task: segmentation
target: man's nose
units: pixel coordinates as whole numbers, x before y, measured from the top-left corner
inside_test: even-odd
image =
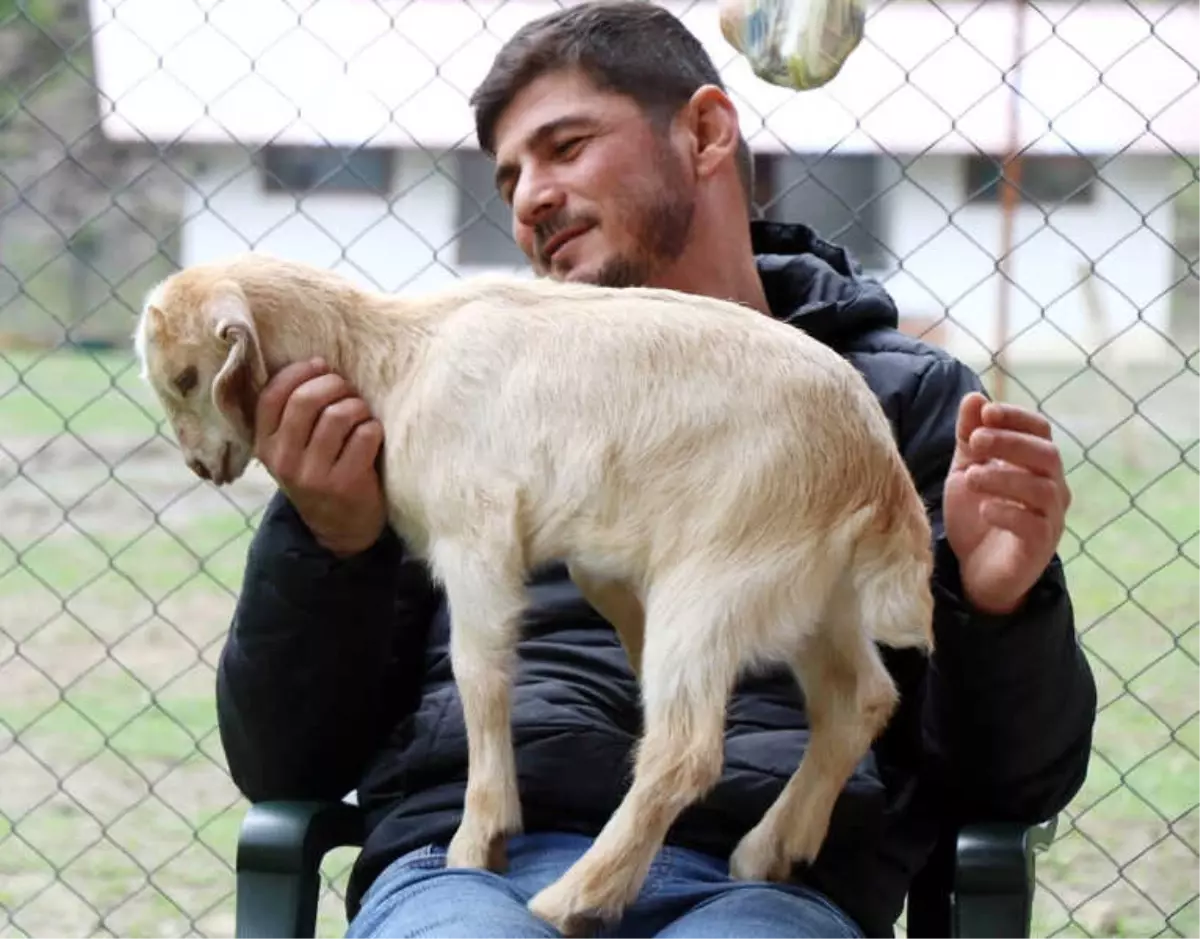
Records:
[[[518,222],[525,227],[532,228],[561,209],[565,201],[565,196],[561,189],[548,180],[535,178],[521,181],[513,193],[513,212]]]

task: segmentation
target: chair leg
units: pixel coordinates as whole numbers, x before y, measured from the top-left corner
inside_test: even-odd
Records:
[[[298,802],[269,802],[252,805],[243,822],[238,842],[235,935],[240,939],[255,937],[313,937],[320,881],[320,863],[325,854],[334,848],[362,844],[363,816],[358,806],[336,802]]]
[[[1052,841],[1056,827],[1056,818],[1033,827],[1012,823],[966,825],[959,834],[951,909],[952,928],[950,935],[958,937],[1028,937],[1031,930],[1033,899],[1036,883],[1035,851],[1046,848]]]

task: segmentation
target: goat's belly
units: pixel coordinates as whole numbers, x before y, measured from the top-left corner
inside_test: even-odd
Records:
[[[792,439],[786,427],[748,428],[722,424],[701,428],[681,428],[674,436],[605,439],[581,433],[562,449],[560,462],[526,481],[528,549],[540,561],[567,560],[602,578],[641,581],[661,558],[708,551],[725,556],[777,550],[780,543],[811,524],[821,525],[829,514],[829,486],[814,485],[813,472],[830,481],[835,478],[822,455],[807,453],[802,442]]]
[[[510,522],[530,564],[574,559],[603,576],[626,576],[645,568],[656,554],[735,539],[747,544],[769,529],[800,525],[851,499],[855,475],[862,475],[864,442],[856,430],[866,393],[848,381],[848,372],[803,355],[791,343],[761,342],[741,350],[701,344],[657,359],[641,344],[601,336],[585,354],[579,334],[563,332],[548,346],[540,335],[509,356],[461,353],[432,367],[420,391],[388,413],[388,491],[399,530],[419,552],[430,537],[466,532],[489,520]]]

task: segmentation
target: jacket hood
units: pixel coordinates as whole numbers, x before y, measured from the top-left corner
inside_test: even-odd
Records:
[[[898,327],[899,317],[895,303],[881,284],[865,275],[845,249],[822,239],[809,226],[756,220],[751,222],[752,246],[769,305],[775,318],[798,327],[823,342],[844,342],[877,329]]]

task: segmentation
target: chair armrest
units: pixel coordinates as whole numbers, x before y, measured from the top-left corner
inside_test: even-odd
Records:
[[[1033,826],[1016,823],[977,823],[964,826],[959,833],[957,840],[952,903],[952,935],[959,937],[1028,937],[1031,930],[1033,899],[1036,883],[1035,852],[1046,848],[1052,843],[1057,827],[1057,817]]]
[[[312,937],[315,931],[320,865],[324,855],[336,847],[361,845],[364,837],[364,815],[358,806],[344,802],[294,801],[273,801],[251,805],[242,823],[237,848],[236,937]]]

